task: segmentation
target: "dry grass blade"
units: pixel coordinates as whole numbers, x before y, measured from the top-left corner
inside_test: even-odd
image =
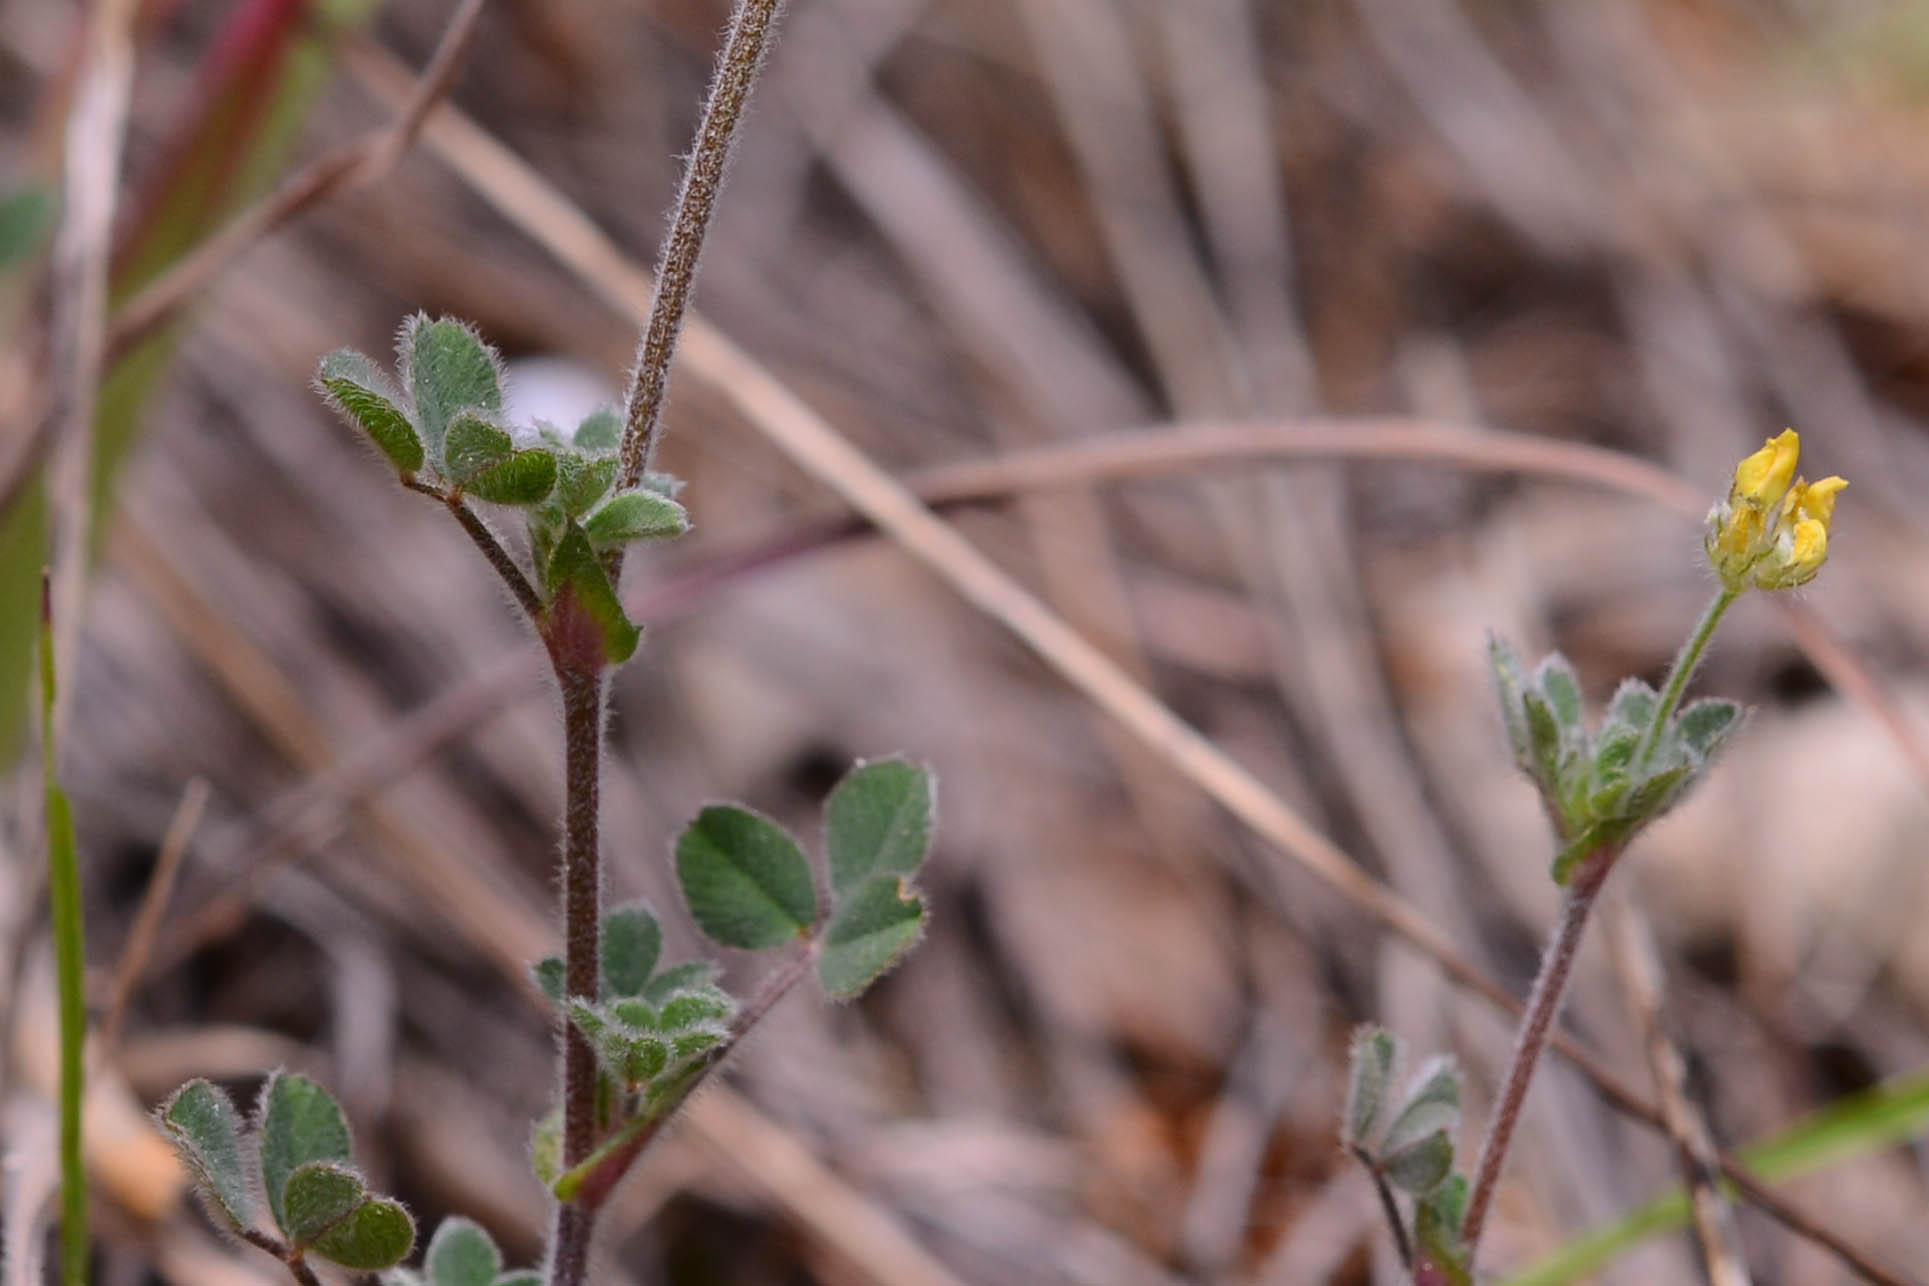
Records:
[[[138,911],[114,970],[97,1036],[96,1057],[111,1059],[119,1041],[129,1001],[146,967],[189,844],[198,825],[211,791],[206,779],[197,777],[186,788],[165,834]]]

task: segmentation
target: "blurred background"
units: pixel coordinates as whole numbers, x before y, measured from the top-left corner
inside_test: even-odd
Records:
[[[1777,603],[1743,602],[1698,683],[1754,707],[1722,770],[1629,855],[1618,893],[1653,925],[1671,1034],[1715,1139],[1737,1150],[1884,1082],[1920,1115],[1929,1045],[1929,892],[1922,879],[1929,576],[1921,500],[1929,472],[1929,5],[1912,0],[796,0],[761,85],[707,255],[698,309],[881,466],[908,477],[1107,433],[1173,436],[1228,422],[1492,427],[1651,460],[1715,500],[1737,459],[1787,424],[1803,432],[1807,473],[1849,476],[1827,570],[1799,601],[1872,683],[1849,693]],[[469,129],[438,123],[387,178],[328,200],[248,252],[186,316],[119,366],[102,404],[100,550],[79,640],[64,765],[80,823],[92,963],[103,1008],[171,821],[201,813],[94,1098],[102,1284],[270,1282],[265,1258],[219,1244],[137,1112],[195,1074],[252,1092],[258,1070],[282,1064],[323,1078],[351,1109],[365,1165],[425,1219],[469,1213],[530,1263],[545,1222],[525,1132],[552,1097],[552,1028],[522,969],[555,946],[552,865],[561,788],[555,704],[521,624],[458,530],[353,441],[306,386],[320,353],[346,343],[380,355],[412,310],[467,316],[506,354],[522,414],[561,421],[619,395],[635,332],[572,250],[571,206],[641,265],[653,258],[726,11],[720,0],[497,0],[450,93]],[[616,684],[605,806],[609,887],[659,906],[676,950],[697,947],[667,874],[668,839],[702,802],[733,795],[809,833],[821,796],[854,757],[906,750],[938,770],[942,817],[925,945],[857,1006],[794,993],[643,1169],[604,1222],[602,1283],[1295,1283],[1397,1279],[1371,1189],[1334,1139],[1349,1030],[1371,1018],[1467,1066],[1471,1153],[1511,1025],[1207,798],[887,538],[830,533],[845,510],[710,381],[676,383],[662,465],[687,479],[694,536],[631,561],[627,592],[648,637]],[[1400,458],[1191,460],[1111,479],[1019,488],[1020,466],[947,513],[963,534],[1519,993],[1556,907],[1546,823],[1504,748],[1484,667],[1486,631],[1572,658],[1597,706],[1627,673],[1658,681],[1712,589],[1692,517],[1628,488],[1543,476],[1515,443],[1495,469]],[[454,8],[430,1],[154,0],[141,14],[116,267],[121,297],[290,168],[384,125]],[[1485,1254],[1495,1270],[1524,1270],[1672,1184],[1673,1149],[1552,1061],[1537,1082]],[[53,1025],[35,779],[17,772],[0,856],[10,1220],[47,1148]],[[5,738],[23,745],[24,650],[44,519],[32,416],[44,371],[45,255],[16,262],[0,285],[0,496]],[[1929,1263],[1929,1207],[1914,1115],[1785,1189],[1818,1222],[1894,1265]],[[56,173],[83,15],[69,0],[13,0],[0,10],[0,159],[14,191]],[[1582,958],[1568,1024],[1650,1097],[1644,1026],[1597,928]],[[1836,1259],[1743,1207],[1739,1243],[1758,1283],[1849,1281]],[[1695,1243],[1677,1230],[1551,1280],[1699,1282]],[[515,157],[562,194],[561,207],[515,196]]]

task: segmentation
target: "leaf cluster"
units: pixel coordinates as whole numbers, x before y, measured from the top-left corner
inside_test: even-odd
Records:
[[[1570,664],[1558,653],[1548,655],[1529,675],[1512,646],[1495,636],[1490,639],[1490,658],[1504,723],[1518,765],[1534,781],[1561,844],[1552,866],[1556,883],[1566,884],[1583,858],[1598,850],[1617,850],[1683,798],[1699,781],[1742,719],[1741,705],[1714,698],[1692,702],[1657,729],[1660,695],[1641,679],[1629,678],[1616,691],[1598,731],[1588,729],[1578,680]]]
[[[414,1220],[399,1202],[370,1191],[352,1162],[352,1139],[342,1110],[326,1090],[305,1076],[277,1071],[264,1082],[252,1120],[246,1125],[226,1092],[200,1078],[181,1087],[157,1112],[157,1123],[181,1155],[209,1212],[231,1232],[275,1254],[295,1270],[311,1255],[363,1273],[390,1268],[406,1257],[416,1241]],[[257,1194],[263,1195],[276,1236],[261,1228]]]
[[[688,515],[675,498],[678,483],[665,475],[650,475],[639,488],[617,489],[621,419],[608,408],[591,413],[568,435],[553,425],[510,426],[503,413],[503,373],[498,355],[463,321],[417,314],[404,323],[397,341],[398,386],[368,357],[352,349],[335,350],[321,359],[315,385],[325,399],[389,461],[405,483],[455,504],[467,497],[523,510],[536,588],[552,618],[580,618],[595,632],[606,660],[617,664],[632,655],[640,634],[624,613],[609,574],[610,558],[631,543],[673,538],[689,530]]]
[[[1453,1059],[1439,1055],[1423,1063],[1397,1095],[1392,1092],[1405,1051],[1399,1038],[1384,1028],[1366,1025],[1355,1034],[1350,1055],[1347,1099],[1343,1119],[1343,1142],[1350,1153],[1370,1170],[1385,1195],[1391,1187],[1407,1194],[1412,1201],[1414,1245],[1410,1247],[1389,1193],[1385,1199],[1404,1253],[1430,1266],[1437,1278],[1455,1286],[1470,1286],[1469,1255],[1460,1237],[1469,1190],[1466,1177],[1454,1170],[1455,1137],[1460,1124],[1462,1076]]]

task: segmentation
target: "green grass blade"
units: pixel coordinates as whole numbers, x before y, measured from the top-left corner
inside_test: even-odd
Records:
[[[89,1276],[89,1240],[86,1180],[82,1150],[83,1057],[86,1032],[84,985],[84,934],[72,810],[58,780],[54,713],[56,682],[48,579],[42,576],[39,645],[50,908],[55,944],[59,1007],[60,1071],[60,1149],[62,1184],[61,1263],[64,1286],[86,1286]]]
[[[1806,1117],[1781,1134],[1742,1151],[1741,1159],[1757,1177],[1769,1182],[1788,1180],[1907,1141],[1929,1131],[1929,1071],[1923,1071],[1846,1097]],[[1521,1273],[1507,1279],[1506,1286],[1549,1286],[1581,1279],[1651,1237],[1683,1228],[1689,1219],[1686,1193],[1676,1187],[1614,1223],[1581,1237]]]

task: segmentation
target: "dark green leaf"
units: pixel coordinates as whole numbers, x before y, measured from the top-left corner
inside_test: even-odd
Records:
[[[375,1272],[390,1268],[408,1256],[414,1245],[415,1229],[412,1217],[398,1202],[387,1198],[374,1198],[364,1203],[346,1218],[316,1239],[311,1246],[312,1253],[357,1272]]]
[[[352,1157],[350,1133],[340,1108],[326,1090],[306,1076],[278,1071],[271,1075],[262,1090],[257,1116],[258,1145],[265,1191],[276,1226],[288,1232],[282,1198],[289,1176],[300,1166],[317,1160],[347,1165]]]
[[[678,878],[694,919],[706,935],[723,945],[758,950],[780,945],[807,932],[817,917],[816,893],[809,865],[795,840],[772,820],[735,805],[713,805],[704,809],[680,837],[675,850]]]
[[[355,1171],[337,1163],[317,1161],[298,1166],[289,1176],[283,1197],[285,1215],[283,1229],[295,1249],[304,1250],[320,1236],[341,1222],[370,1198],[363,1180]]]
[[[922,930],[925,910],[916,895],[907,895],[902,881],[894,875],[880,875],[860,887],[840,907],[823,932],[818,967],[819,980],[828,994],[839,999],[855,997],[897,962],[915,942]]]
[[[470,478],[464,487],[470,494],[490,503],[525,507],[537,504],[549,496],[554,487],[556,472],[555,457],[545,449],[532,447],[520,450],[503,462]]]
[[[648,490],[634,490],[612,497],[583,522],[583,528],[592,545],[599,549],[611,549],[636,541],[672,538],[689,530],[688,516],[680,504]]]
[[[602,983],[605,996],[638,996],[646,986],[658,960],[661,946],[661,930],[655,917],[645,904],[638,902],[619,907],[605,914],[601,939]]]
[[[1563,742],[1562,730],[1552,706],[1538,689],[1529,688],[1522,691],[1522,699],[1527,721],[1529,751],[1528,770],[1551,797],[1559,795]]]
[[[735,1001],[729,994],[713,985],[677,993],[663,1004],[657,1016],[657,1028],[667,1032],[673,1032],[727,1019],[735,1012]]]
[[[493,1286],[502,1267],[500,1252],[487,1232],[474,1222],[461,1216],[444,1219],[431,1240],[424,1258],[426,1286]]]
[[[1343,1119],[1345,1144],[1352,1147],[1371,1148],[1374,1129],[1383,1113],[1394,1070],[1400,1056],[1402,1042],[1391,1031],[1375,1025],[1364,1025],[1355,1030],[1350,1049],[1348,1091]]]
[[[532,976],[536,984],[552,1001],[560,1004],[563,998],[566,982],[566,968],[563,959],[557,956],[550,956],[537,961],[532,967]]]
[[[545,579],[551,593],[551,612],[563,634],[579,629],[591,629],[607,661],[619,664],[634,653],[641,633],[629,620],[603,566],[580,526],[570,521],[549,560]]]
[[[202,1078],[183,1084],[157,1113],[160,1126],[182,1157],[206,1203],[233,1229],[247,1228],[253,1218],[254,1208],[241,1139],[242,1121],[227,1094]]]
[[[405,321],[398,345],[398,363],[416,406],[420,427],[433,457],[441,460],[444,436],[456,414],[466,409],[479,412],[486,418],[500,413],[502,407],[501,374],[496,356],[465,322],[445,318],[432,321],[421,313]]]
[[[904,759],[894,758],[859,764],[841,780],[826,802],[825,835],[833,896],[841,900],[874,875],[891,874],[910,877],[925,858],[931,842],[933,806],[930,779],[925,771]]]
[[[454,413],[446,425],[443,449],[443,471],[451,481],[466,487],[472,479],[509,461],[515,453],[514,440],[508,431],[472,409],[463,409]]]
[[[362,430],[398,471],[407,476],[422,468],[425,458],[424,448],[416,429],[401,406],[401,399],[372,361],[361,353],[342,348],[326,355],[320,363],[316,383],[326,400],[348,421]]]
[[[613,408],[603,407],[591,413],[580,422],[574,437],[576,447],[591,451],[613,451],[620,445],[623,429],[622,419]]]
[[[1381,1168],[1386,1178],[1396,1187],[1416,1196],[1428,1193],[1446,1179],[1451,1171],[1454,1152],[1452,1140],[1446,1131],[1438,1131],[1387,1153],[1382,1159]]]

